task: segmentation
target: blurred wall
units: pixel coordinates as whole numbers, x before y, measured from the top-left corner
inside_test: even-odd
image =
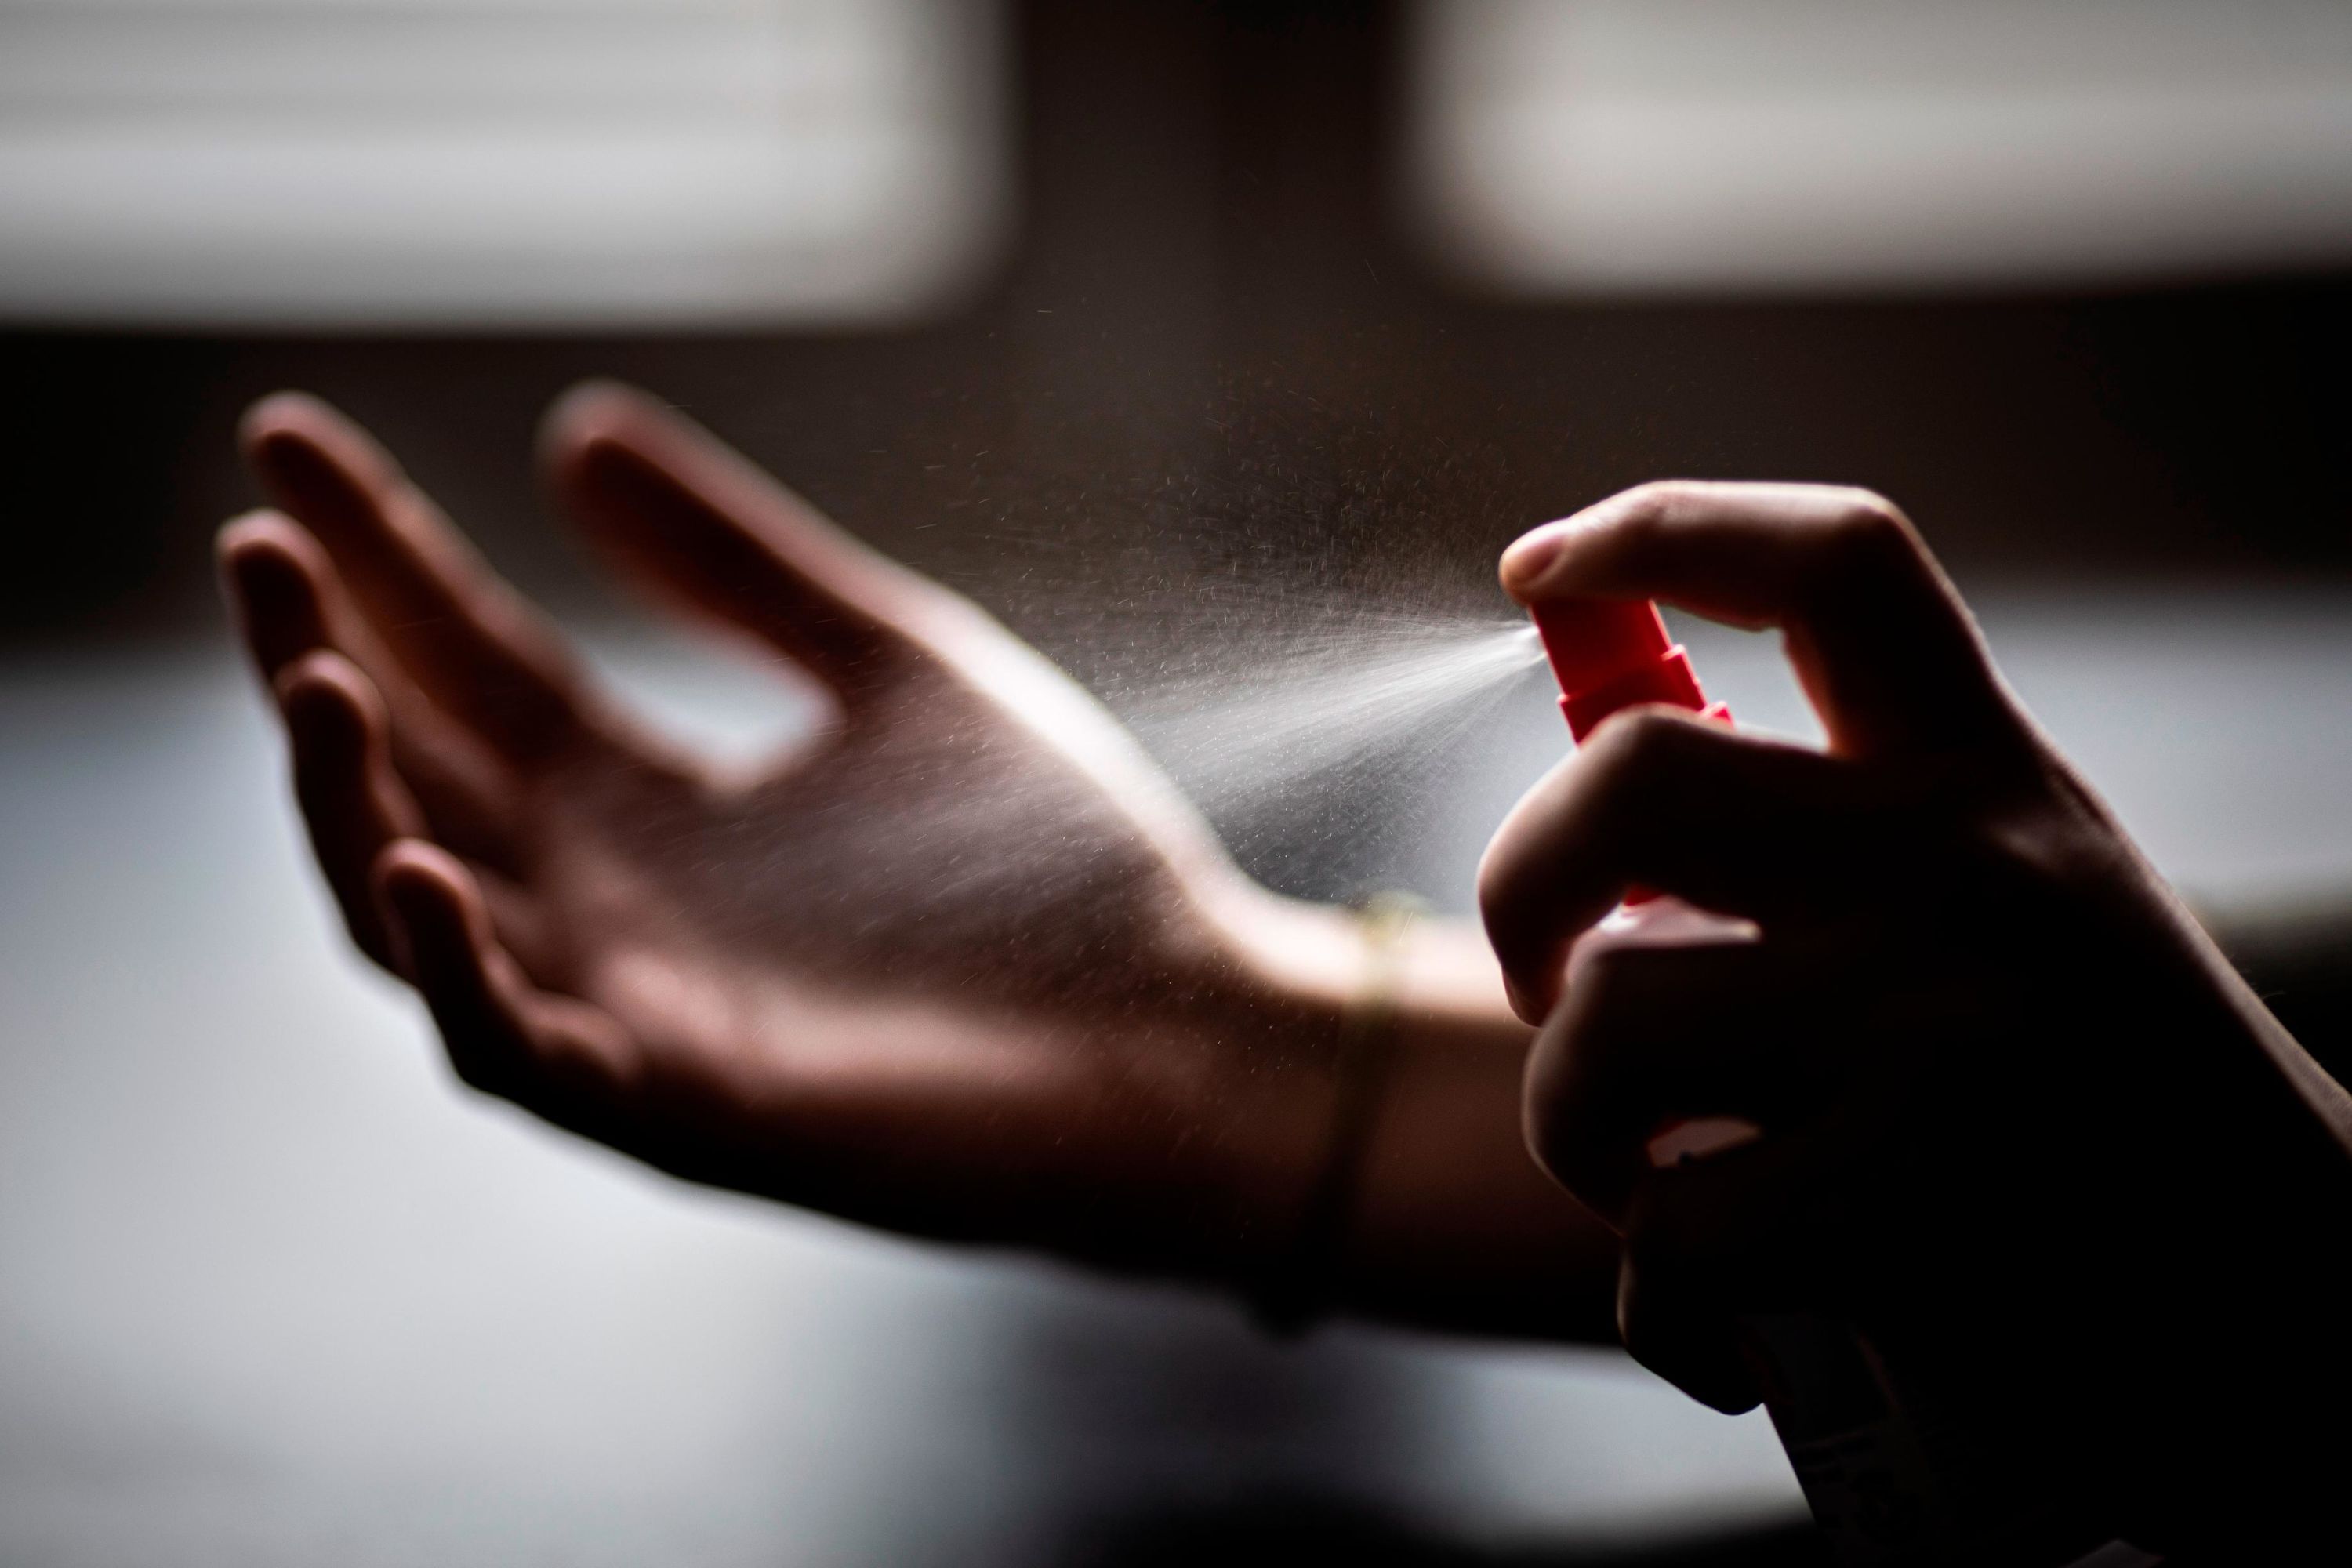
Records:
[[[1634,479],[1663,474],[1832,478],[1881,487],[1907,505],[1964,579],[2345,578],[2352,570],[2342,444],[2348,276],[2334,273],[2084,295],[1627,305],[1485,302],[1431,272],[1392,210],[1403,16],[1381,5],[1030,0],[1014,13],[1012,92],[1018,114],[1020,229],[999,274],[968,311],[900,331],[436,338],[12,331],[0,338],[13,533],[31,550],[0,582],[0,627],[13,643],[121,637],[201,625],[212,611],[205,549],[214,523],[251,499],[228,449],[236,409],[276,385],[313,387],[372,424],[527,586],[572,598],[590,590],[536,506],[525,458],[536,412],[574,377],[613,374],[672,397],[869,538],[974,590],[1055,652],[1082,658],[1089,624],[1007,583],[1043,576],[1097,592],[1244,560],[1305,556],[1374,582],[1397,547],[1479,593],[1493,548],[1522,526]]]

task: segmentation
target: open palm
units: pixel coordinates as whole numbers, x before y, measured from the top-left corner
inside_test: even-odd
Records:
[[[1028,1243],[1104,1261],[1223,1276],[1248,1268],[1311,1159],[1327,1030],[1252,958],[1270,923],[1295,945],[1306,927],[1242,876],[1123,731],[1075,685],[966,601],[862,548],[710,437],[635,393],[599,385],[572,393],[549,417],[543,457],[562,507],[638,583],[743,635],[822,689],[828,715],[759,771],[733,772],[676,750],[598,690],[542,616],[499,580],[366,435],[314,399],[281,395],[248,415],[247,454],[277,505],[224,531],[223,567],[249,647],[281,707],[313,848],[359,945],[420,991],[467,1081],[674,1172],[928,1235]]]

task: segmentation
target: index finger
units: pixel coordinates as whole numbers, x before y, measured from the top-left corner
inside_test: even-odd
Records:
[[[1781,628],[1791,661],[1838,753],[1946,750],[2020,737],[2021,722],[1959,597],[1903,514],[1881,497],[1849,488],[1797,484],[1672,481],[1639,486],[1528,534],[1506,552],[1500,570],[1505,587],[1529,606],[1562,597],[1657,598],[1733,626]]]
[[[1797,745],[1769,741],[1669,710],[1651,709],[1615,715],[1526,795],[1497,830],[1480,862],[1477,888],[1481,914],[1515,1010],[1528,1023],[1540,1022],[1556,1005],[1570,946],[1636,884],[1675,895],[1706,910],[1772,925],[1812,922],[1870,902],[1886,868],[1907,858],[1897,816],[1889,809],[1901,787]]]
[[[769,644],[824,680],[852,707],[866,693],[887,689],[909,662],[923,657],[917,628],[940,618],[943,593],[853,538],[718,437],[640,393],[611,384],[591,383],[571,392],[551,411],[543,436],[543,455],[559,495],[596,542],[617,554],[645,584]]]
[[[299,393],[278,393],[248,409],[239,434],[248,461],[273,498],[325,544],[382,642],[436,701],[502,752],[520,756],[545,755],[593,735],[595,713],[586,678],[554,629],[524,597],[493,572],[441,511],[364,430],[320,400]]]

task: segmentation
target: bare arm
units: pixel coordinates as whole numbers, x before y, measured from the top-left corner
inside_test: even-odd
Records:
[[[551,415],[542,449],[551,490],[626,579],[817,686],[829,717],[761,769],[730,770],[672,747],[592,680],[552,626],[476,557],[456,529],[363,433],[314,400],[272,398],[247,419],[247,455],[275,505],[224,531],[222,567],[249,651],[281,714],[314,853],[358,946],[419,992],[465,1081],[665,1170],[921,1237],[1031,1249],[1097,1266],[1252,1292],[1292,1254],[1303,1200],[1329,1160],[1342,1027],[1365,983],[1363,943],[1347,916],[1277,900],[1248,881],[1129,736],[1076,687],[967,602],[864,548],[709,436],[642,396],[605,386],[573,395]],[[1504,1008],[1491,958],[1459,927],[1429,926],[1412,940],[1396,987],[1396,1048],[1322,1296],[1332,1308],[1474,1331],[1604,1332],[1613,1245],[1534,1169],[1518,1135],[1518,1067],[1528,1032]]]

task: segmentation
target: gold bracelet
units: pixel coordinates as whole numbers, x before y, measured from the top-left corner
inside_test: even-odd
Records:
[[[1334,1063],[1333,1111],[1325,1157],[1303,1201],[1289,1245],[1266,1270],[1252,1298],[1253,1313],[1261,1325],[1277,1333],[1296,1334],[1308,1326],[1328,1304],[1334,1266],[1348,1236],[1381,1101],[1385,1096],[1398,1031],[1401,950],[1405,933],[1425,911],[1425,904],[1407,893],[1381,892],[1361,901],[1353,909],[1365,942],[1365,981],[1341,1016]]]

